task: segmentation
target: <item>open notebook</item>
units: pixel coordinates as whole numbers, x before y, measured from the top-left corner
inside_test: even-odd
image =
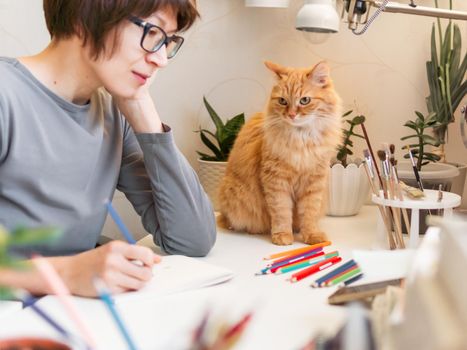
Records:
[[[173,255],[169,256],[164,256],[161,262],[153,266],[153,279],[144,287],[138,291],[125,293],[116,295],[114,297],[116,303],[125,302],[137,298],[152,298],[184,291],[201,288],[221,283],[230,280],[234,275],[232,271],[225,268],[209,264],[200,260],[179,255]]]

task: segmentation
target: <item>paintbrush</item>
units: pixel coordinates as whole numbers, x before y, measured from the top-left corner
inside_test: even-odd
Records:
[[[424,191],[424,189],[419,173],[413,157],[413,155],[409,145],[406,145],[406,150],[407,148],[408,152],[412,165],[412,166],[416,180],[417,183],[420,190],[423,191]]]
[[[373,194],[378,197],[380,196],[380,192],[378,184],[379,183],[375,183],[375,178],[376,176],[373,167],[372,159],[368,150],[366,149],[362,152],[364,153],[365,163],[364,169],[370,184],[371,189]],[[390,222],[384,207],[378,204],[378,208],[380,212],[384,225],[386,229],[389,241],[391,247],[391,240],[392,230]]]
[[[378,156],[382,163],[384,181],[385,181],[387,193],[387,198],[395,201],[395,195],[394,180],[392,174],[392,170],[389,161],[390,148],[387,143],[383,143],[384,150],[378,151]],[[394,228],[394,232],[396,239],[397,245],[399,248],[403,248],[404,244],[402,236],[402,232],[400,212],[398,208],[393,207],[389,207],[390,212],[393,220]]]
[[[389,168],[388,164],[386,160],[387,155],[384,150],[377,150],[377,154],[380,160],[382,172],[382,178],[384,179],[383,184],[383,193],[385,199],[389,199]],[[395,231],[397,226],[395,223],[395,218],[391,207],[387,206],[388,217],[391,223],[393,224]],[[397,247],[396,241],[391,234],[391,239],[393,243],[390,242],[391,250]]]
[[[396,193],[398,198],[401,202],[404,200],[404,196],[402,195],[402,191],[401,187],[399,183],[399,176],[397,172],[397,162],[395,158],[391,157],[389,160],[392,166],[392,173],[394,178],[394,182]],[[405,228],[407,229],[407,233],[411,232],[410,231],[410,226],[409,215],[406,208],[402,208],[402,217],[404,218]],[[401,243],[405,246],[403,239]]]
[[[377,176],[380,184],[380,187],[383,188],[383,183],[381,177],[380,172],[376,164],[376,160],[373,151],[364,123],[362,123],[360,124],[364,135],[365,140],[367,144],[368,148],[369,151],[375,167]]]

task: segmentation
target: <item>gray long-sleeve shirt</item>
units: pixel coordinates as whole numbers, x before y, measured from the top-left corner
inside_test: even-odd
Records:
[[[211,205],[193,170],[174,144],[172,131],[159,134],[135,134],[114,104],[110,95],[104,91],[98,90],[87,105],[76,105],[57,96],[36,79],[17,59],[0,58],[0,223],[10,229],[19,225],[30,226],[53,225],[63,229],[64,233],[55,243],[31,247],[22,253],[35,251],[45,255],[71,254],[94,248],[101,232],[107,213],[104,202],[111,199],[116,188],[124,193],[140,216],[145,229],[153,235],[155,243],[168,253],[204,257],[215,243],[215,221]]]

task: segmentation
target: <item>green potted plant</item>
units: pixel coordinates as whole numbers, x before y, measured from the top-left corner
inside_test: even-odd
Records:
[[[201,141],[211,152],[210,154],[204,152],[196,151],[200,157],[198,160],[199,164],[198,173],[200,181],[211,200],[215,211],[218,209],[217,196],[217,190],[226,168],[228,157],[233,146],[236,138],[245,121],[244,113],[238,114],[230,119],[226,119],[225,124],[214,109],[209,103],[205,97],[202,98],[211,120],[215,127],[215,131],[211,131],[200,127],[197,131],[200,135]]]
[[[58,237],[61,232],[55,228],[51,227],[45,227],[31,228],[19,227],[9,232],[0,225],[0,274],[8,270],[9,273],[16,273],[20,274],[26,269],[30,268],[30,264],[26,262],[19,257],[11,253],[12,248],[37,244],[52,241]],[[21,337],[16,336],[12,338],[0,339],[0,349],[4,350],[25,349],[29,349],[34,350],[38,349],[57,350],[70,350],[69,346],[51,339],[25,336]],[[12,286],[0,285],[0,308],[2,303],[20,303],[8,301],[14,299],[15,295]]]
[[[432,148],[439,146],[439,140],[433,136],[426,133],[437,127],[440,123],[436,117],[436,113],[432,112],[425,117],[420,111],[415,111],[416,116],[415,120],[409,120],[403,125],[412,130],[412,134],[402,137],[401,141],[408,141],[409,150],[404,146],[404,158],[411,159],[409,152],[411,153],[416,167],[420,175],[424,188],[429,189],[439,189],[440,184],[443,190],[450,190],[452,182],[459,174],[459,170],[453,165],[441,162],[442,163],[436,163],[441,159],[440,155],[430,151]],[[409,185],[414,187],[418,187],[411,161],[407,161],[398,163],[398,173],[400,180]],[[421,210],[419,222],[420,233],[424,233],[427,228],[425,221],[428,210]],[[403,230],[407,231],[404,223]]]
[[[352,147],[354,146],[352,138],[359,138],[363,139],[365,137],[355,132],[355,127],[364,123],[365,119],[364,115],[359,115],[352,117],[348,117],[354,112],[350,110],[343,115],[347,127],[343,129],[343,142],[337,147],[336,161],[332,165],[330,171],[328,194],[328,202],[327,215],[334,216],[346,216],[357,215],[368,196],[369,190],[369,184],[365,174],[362,162],[358,159],[351,160],[349,156],[353,155]]]
[[[455,121],[455,114],[458,109],[461,102],[467,93],[467,82],[466,78],[467,62],[467,53],[463,52],[461,31],[458,25],[449,20],[443,32],[443,27],[440,19],[438,18],[436,24],[433,23],[431,34],[431,58],[426,64],[426,70],[430,93],[426,99],[427,108],[429,113],[434,113],[434,118],[437,122],[433,127],[433,134],[434,138],[438,144],[433,152],[439,155],[441,162],[453,165],[457,167],[459,171],[459,175],[452,179],[452,183],[449,186],[450,190],[462,196],[465,183],[467,168],[466,164],[452,163],[446,156],[445,146],[448,141],[448,126]],[[452,0],[449,3],[449,9],[452,9]],[[458,118],[462,123],[462,115]],[[439,1],[435,0],[436,8]]]

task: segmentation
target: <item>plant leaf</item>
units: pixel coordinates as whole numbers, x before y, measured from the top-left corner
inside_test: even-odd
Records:
[[[62,231],[55,227],[46,227],[28,228],[21,226],[19,226],[12,231],[9,238],[9,244],[13,246],[33,245],[35,244],[48,242],[52,241],[56,239],[61,235]]]
[[[220,140],[221,136],[224,126],[224,124],[221,119],[216,112],[209,103],[206,98],[207,97],[203,97],[204,104],[216,128],[216,136],[217,140]]]
[[[208,137],[206,136],[205,135],[203,131],[200,131],[200,136],[203,143],[214,153],[215,157],[220,159],[224,157],[223,156],[222,152],[219,147],[217,147],[214,143],[210,141]]]
[[[352,124],[355,125],[359,125],[365,122],[365,117],[363,115],[359,115],[359,116],[354,117],[352,121]]]
[[[211,155],[206,154],[198,151],[196,151],[198,155],[199,155],[201,160],[214,161],[224,161],[224,159],[219,159]]]

